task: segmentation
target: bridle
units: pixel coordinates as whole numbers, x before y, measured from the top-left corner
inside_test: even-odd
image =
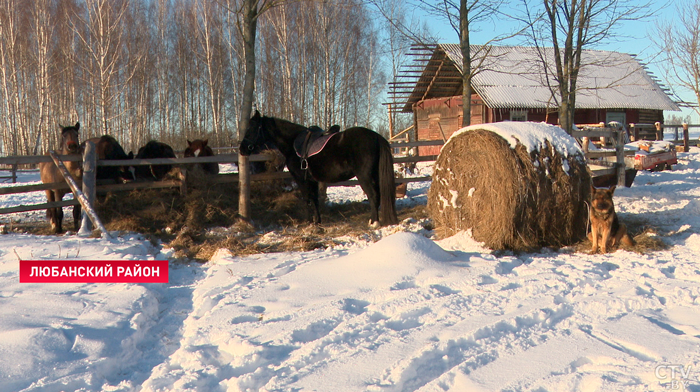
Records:
[[[79,146],[80,146],[79,138],[78,133],[74,128],[70,127],[66,127],[62,129],[61,134],[62,139],[61,142],[61,146],[62,150],[66,151],[70,151],[69,144],[70,146],[69,140],[70,142],[68,134],[73,133],[75,133],[75,138],[74,143]]]
[[[242,142],[246,142],[248,151],[252,153],[256,147],[267,149],[271,149],[267,142],[271,139],[267,133],[267,130],[263,127],[263,123],[264,119],[260,119],[260,120],[254,129],[255,132],[247,132]],[[254,137],[250,137],[252,133]]]

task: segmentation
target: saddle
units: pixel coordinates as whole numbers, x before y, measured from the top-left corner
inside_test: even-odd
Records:
[[[305,159],[321,152],[331,138],[339,133],[340,127],[339,125],[333,125],[326,131],[317,126],[311,126],[306,131],[299,134],[294,141],[294,148],[297,154],[302,160],[302,169],[308,169],[308,164]]]

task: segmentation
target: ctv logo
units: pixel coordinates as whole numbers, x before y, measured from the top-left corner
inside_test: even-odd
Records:
[[[692,365],[682,366],[684,365],[668,364],[657,365],[655,369],[655,375],[661,386],[668,390],[684,391],[686,387],[690,385],[690,376]]]

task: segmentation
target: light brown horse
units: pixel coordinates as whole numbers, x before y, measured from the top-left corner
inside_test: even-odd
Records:
[[[80,126],[79,121],[73,126],[61,127],[61,134],[62,136],[60,148],[56,151],[61,155],[75,155],[80,156],[79,130]],[[41,162],[39,165],[41,179],[43,183],[65,182],[65,180],[54,162]],[[52,231],[57,234],[62,233],[62,228],[63,212],[62,207],[47,208],[47,216],[51,225]],[[64,163],[69,172],[79,184],[82,182],[82,165],[80,161]],[[46,194],[48,202],[61,201],[64,195],[71,192],[69,189],[53,190],[46,190]],[[76,231],[79,229],[81,212],[81,208],[79,204],[73,207],[74,227]]]

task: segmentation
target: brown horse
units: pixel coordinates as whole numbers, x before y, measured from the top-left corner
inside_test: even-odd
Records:
[[[80,124],[78,121],[74,126],[61,127],[61,145],[58,151],[59,155],[75,155],[80,156],[79,132]],[[44,184],[48,183],[65,182],[65,180],[54,162],[41,162],[39,165],[41,179]],[[62,228],[63,212],[62,207],[47,208],[47,215],[54,233],[58,234],[62,232]],[[82,182],[82,165],[80,161],[73,162],[69,161],[64,163],[69,172],[77,182]],[[61,201],[64,195],[71,192],[67,189],[55,190],[46,190],[46,194],[48,202],[52,202]],[[81,212],[81,208],[79,204],[73,207],[74,227],[76,231],[79,229]]]
[[[199,139],[192,141],[187,140],[188,146],[184,152],[184,157],[202,157],[213,156],[215,155],[211,147],[208,146],[208,139]],[[198,165],[205,173],[214,174],[219,174],[219,165],[215,162],[208,163],[194,164],[188,167],[188,170],[195,170]]]

